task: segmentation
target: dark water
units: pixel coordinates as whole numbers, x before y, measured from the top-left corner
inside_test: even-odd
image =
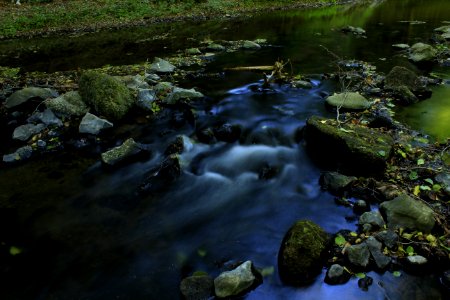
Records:
[[[445,299],[447,295],[439,287],[438,278],[432,274],[419,277],[403,273],[399,279],[388,272],[384,274],[369,273],[375,280],[368,292],[360,290],[355,279],[340,287],[323,284],[323,273],[311,286],[300,288],[285,287],[278,278],[276,263],[278,250],[284,234],[297,219],[311,219],[330,233],[343,229],[356,230],[355,222],[347,222],[345,217],[353,214],[349,209],[335,205],[332,195],[320,190],[318,180],[321,170],[309,160],[302,145],[295,141],[296,130],[313,114],[327,115],[319,92],[335,90],[331,82],[316,80],[312,90],[291,89],[282,86],[269,93],[252,92],[251,86],[259,81],[258,75],[245,73],[225,74],[220,80],[191,82],[212,97],[208,101],[195,104],[199,126],[227,122],[242,125],[244,134],[239,143],[207,145],[191,141],[194,129],[189,123],[175,129],[163,118],[158,125],[130,125],[125,131],[137,140],[153,145],[151,159],[112,170],[104,170],[95,158],[69,153],[42,158],[21,166],[0,169],[0,237],[1,299],[177,299],[179,280],[195,271],[206,271],[214,277],[221,272],[220,265],[251,259],[258,268],[274,269],[273,273],[264,278],[264,283],[244,298],[251,299],[396,299]],[[332,58],[318,45],[323,45],[340,56],[373,62],[381,71],[388,71],[394,64],[409,64],[390,47],[393,43],[427,41],[433,29],[450,20],[447,1],[396,1],[392,0],[359,6],[330,7],[317,10],[278,12],[247,19],[222,22],[162,25],[156,28],[96,34],[59,41],[39,40],[1,43],[0,54],[22,47],[36,49],[37,53],[23,52],[19,58],[6,61],[11,65],[21,65],[26,70],[58,70],[114,64],[142,62],[154,55],[196,45],[191,39],[246,39],[265,38],[274,46],[255,52],[243,52],[221,55],[208,67],[209,71],[219,71],[228,66],[272,64],[277,58],[290,59],[294,72],[317,73],[332,71]],[[181,156],[183,174],[167,191],[156,196],[137,197],[134,192],[149,169],[160,162],[164,148],[177,134],[185,137],[186,150]],[[448,137],[449,118],[439,108],[433,113],[431,106],[440,105],[448,109],[449,87],[444,85],[436,88],[432,99],[398,113],[406,118],[415,109],[427,111],[417,125],[432,134],[435,127]],[[345,25],[361,26],[367,30],[367,39],[341,34],[337,29]],[[267,164],[280,170],[274,179],[259,180],[258,173]],[[155,39],[151,42],[135,41],[154,37],[159,29],[170,33],[166,39]],[[22,254],[10,256],[10,246],[21,248]],[[418,20],[427,22],[416,26],[400,21]],[[436,127],[436,117],[425,118],[432,113],[443,115]],[[447,68],[438,71],[450,74]],[[419,107],[430,103],[430,107]]]

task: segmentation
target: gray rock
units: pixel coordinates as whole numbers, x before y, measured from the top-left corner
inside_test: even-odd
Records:
[[[362,200],[358,200],[354,203],[353,210],[354,212],[358,214],[363,214],[361,213],[368,212],[370,210],[370,206],[369,205],[366,201]]]
[[[186,50],[186,54],[191,55],[199,55],[203,53],[197,48],[190,48]]]
[[[346,253],[349,260],[353,265],[360,267],[367,267],[369,263],[370,256],[370,252],[368,247],[366,243],[361,243],[363,244],[353,245],[346,248]]]
[[[50,99],[46,101],[46,106],[54,112],[60,115],[75,116],[82,116],[86,114],[89,110],[87,106],[83,101],[78,91],[70,91],[65,94],[60,96],[56,98]]]
[[[381,215],[378,211],[369,211],[371,212],[366,212],[361,215],[359,219],[359,224],[362,225],[368,224],[371,225],[372,229],[376,229],[381,228],[385,225],[385,223]]]
[[[442,34],[441,37],[446,40],[449,40],[450,38],[450,32],[446,32]]]
[[[299,88],[307,89],[311,89],[313,86],[310,82],[302,80],[296,80],[298,81],[293,81],[292,84],[294,87]]]
[[[434,60],[436,58],[437,52],[433,47],[427,44],[421,43],[415,43],[410,49],[409,59],[416,63],[419,62],[426,62]]]
[[[444,26],[439,27],[433,30],[436,32],[441,33],[443,33],[450,32],[450,25],[446,25]]]
[[[423,265],[427,264],[428,260],[424,257],[419,255],[412,255],[414,256],[409,256],[406,258],[409,264],[410,263],[412,265],[417,265],[415,266]]]
[[[58,93],[56,91],[46,88],[32,87],[28,87],[15,92],[11,96],[6,99],[5,106],[7,108],[11,108],[19,105],[28,101],[33,98],[39,98],[44,100],[50,98],[57,97]]]
[[[153,88],[158,98],[161,99],[165,98],[167,95],[171,93],[174,88],[173,84],[169,82],[160,82],[153,87]]]
[[[45,128],[44,124],[38,123],[40,124],[34,125],[36,124],[28,124],[22,125],[18,127],[14,130],[12,138],[15,139],[23,141],[27,141],[30,137],[40,132]]]
[[[403,194],[393,200],[381,203],[380,208],[381,212],[386,215],[388,227],[391,229],[403,228],[413,230],[418,230],[428,234],[432,230],[435,224],[434,214],[433,210],[423,203],[412,198],[405,194]]]
[[[343,30],[341,31],[345,32],[349,32],[356,35],[365,35],[366,31],[363,29],[359,27],[347,26],[341,29]]]
[[[54,125],[58,126],[58,127],[63,125],[62,121],[58,118],[55,115],[51,110],[47,108],[46,110],[42,112],[38,112],[32,115],[27,121],[30,122],[41,122],[48,126],[49,125]]]
[[[336,172],[327,172],[323,173],[320,179],[320,183],[323,189],[327,190],[334,194],[342,194],[347,187],[353,182],[357,180],[357,178],[353,176],[347,176],[340,174]]]
[[[144,149],[142,145],[136,142],[131,138],[126,140],[123,144],[117,147],[111,149],[101,154],[101,158],[103,163],[113,166],[122,161],[126,159],[141,153]]]
[[[33,150],[31,147],[32,146],[25,146],[18,149],[13,153],[11,154],[3,155],[3,162],[7,163],[11,163],[21,161],[30,158],[32,154]]]
[[[392,47],[403,50],[409,49],[411,47],[407,44],[393,44]]]
[[[140,90],[139,90],[137,98],[136,103],[137,106],[144,109],[148,111],[152,111],[152,104],[156,99],[156,93],[154,90],[150,89],[142,89]]]
[[[145,81],[146,79],[144,76],[140,75],[130,76],[132,75],[129,75],[125,76],[121,76],[117,78],[124,82],[127,87],[134,90],[143,89],[148,89],[149,87],[148,83]]]
[[[215,43],[212,43],[208,45],[206,49],[209,51],[219,52],[224,51],[227,49],[223,46],[219,44]]]
[[[377,233],[375,236],[377,239],[384,243],[384,245],[390,249],[394,248],[397,244],[399,236],[398,238],[398,236],[395,232],[390,230],[385,230],[387,231],[382,231]]]
[[[38,139],[36,143],[37,147],[38,147],[42,149],[44,149],[47,145],[47,143],[43,140],[39,139],[39,141]]]
[[[204,96],[203,94],[199,92],[194,89],[185,89],[177,87],[174,87],[172,91],[168,94],[164,100],[165,103],[170,104],[174,104],[183,99],[184,100],[189,100],[197,98],[203,98]]]
[[[252,272],[252,261],[246,261],[235,269],[231,271],[224,272],[214,279],[215,293],[217,297],[222,298],[236,296],[244,292],[250,288],[255,282],[256,278]]]
[[[209,299],[212,297],[214,289],[214,283],[212,277],[205,275],[200,276],[192,276],[182,279],[180,286],[180,290],[182,294],[186,300],[198,300]]]
[[[99,134],[102,130],[113,127],[112,123],[105,119],[100,118],[90,113],[86,113],[86,114],[81,121],[79,127],[79,132],[82,133],[87,133],[95,135]]]
[[[173,72],[176,68],[176,67],[167,61],[157,57],[155,57],[154,61],[151,65],[149,69],[150,71],[158,73],[169,73]]]
[[[344,283],[348,281],[349,277],[345,270],[341,265],[337,264],[333,264],[328,270],[326,274],[325,281],[329,284],[340,284]]]
[[[442,185],[446,194],[450,196],[450,173],[448,172],[441,172],[443,173],[439,173],[435,178],[436,181]]]
[[[161,79],[157,74],[151,73],[145,73],[145,80],[149,83],[154,84],[161,80]]]
[[[384,269],[390,264],[391,260],[388,256],[384,255],[381,249],[382,249],[382,243],[377,240],[376,238],[371,236],[364,242],[366,243],[373,258],[378,268],[382,270]]]
[[[258,50],[262,47],[260,45],[252,41],[249,41],[247,40],[243,42],[242,48],[249,50]]]
[[[354,92],[347,92],[345,93],[341,93],[330,96],[326,100],[327,104],[333,107],[338,107],[344,110],[354,110],[359,111],[368,109],[371,105],[369,101],[358,93]]]

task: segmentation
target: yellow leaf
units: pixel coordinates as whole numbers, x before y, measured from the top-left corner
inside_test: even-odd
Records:
[[[9,252],[10,254],[14,256],[21,253],[23,251],[19,248],[14,246],[11,246]]]
[[[416,196],[418,196],[420,192],[420,185],[419,187],[418,185],[414,187],[413,195],[414,194]]]

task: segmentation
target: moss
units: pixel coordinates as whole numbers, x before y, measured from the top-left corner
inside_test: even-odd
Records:
[[[79,92],[84,102],[91,107],[101,115],[102,115],[109,119],[120,119],[126,114],[133,103],[133,99],[129,90],[122,82],[115,78],[105,74],[98,73],[94,71],[87,71],[80,76],[79,87]]]

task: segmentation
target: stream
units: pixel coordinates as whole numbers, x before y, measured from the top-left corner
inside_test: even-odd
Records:
[[[196,126],[205,127],[226,123],[241,125],[242,139],[233,143],[218,142],[212,145],[194,142],[195,128],[188,122],[174,126],[169,117],[159,119],[157,123],[129,124],[112,132],[123,140],[129,137],[152,146],[151,158],[110,170],[103,168],[99,160],[71,151],[48,155],[17,166],[0,168],[0,299],[180,299],[180,280],[196,271],[205,271],[215,278],[222,270],[222,266],[248,260],[267,273],[262,284],[241,299],[447,299],[449,292],[443,289],[436,274],[412,275],[402,272],[399,278],[388,272],[368,272],[374,281],[367,292],[359,289],[356,277],[343,285],[332,286],[324,283],[325,269],[311,286],[297,288],[284,285],[278,277],[277,254],[284,235],[292,224],[299,219],[312,220],[331,234],[343,229],[357,230],[357,219],[351,209],[336,205],[332,195],[321,190],[318,182],[322,169],[311,161],[296,135],[311,115],[335,116],[325,109],[322,94],[336,92],[336,84],[319,76],[312,76],[313,87],[309,90],[278,86],[268,92],[255,91],[254,86],[261,83],[261,76],[250,72],[223,72],[226,67],[261,65],[271,65],[278,59],[289,60],[294,74],[320,74],[333,71],[333,59],[321,45],[344,58],[368,61],[386,74],[394,65],[413,65],[390,45],[400,43],[427,42],[435,28],[450,20],[448,0],[386,0],[356,5],[334,6],[311,10],[280,11],[227,20],[153,25],[149,27],[50,39],[46,38],[2,42],[0,46],[0,66],[19,66],[25,71],[55,71],[138,63],[194,46],[206,37],[215,40],[266,39],[269,45],[260,50],[218,54],[207,66],[205,72],[221,73],[221,78],[195,79],[182,87],[196,87],[208,97],[193,104],[197,115]],[[450,138],[450,87],[448,83],[433,88],[432,98],[411,106],[397,108],[396,118],[437,140]],[[180,135],[184,137],[185,150],[181,155],[182,174],[166,191],[142,197],[135,194],[147,171],[160,163],[167,145]],[[366,38],[343,33],[338,29],[347,25],[362,27],[367,31]],[[416,70],[438,73],[450,81],[450,67],[435,66],[432,70]],[[260,171],[268,166],[277,169],[275,177],[265,180],[260,178]],[[8,253],[11,246],[19,247],[23,253],[12,256]]]

